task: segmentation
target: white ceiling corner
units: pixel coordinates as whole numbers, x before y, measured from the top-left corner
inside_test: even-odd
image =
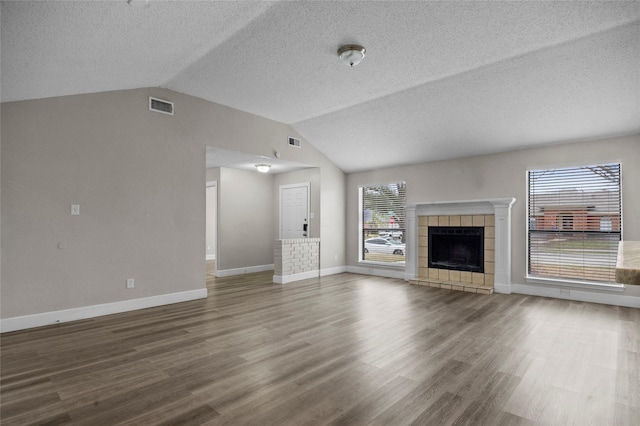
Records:
[[[152,2],[145,8],[132,8],[123,1],[1,2],[1,97],[3,102],[93,92],[155,86],[165,87],[292,125],[295,130],[346,172],[502,151],[538,145],[640,132],[640,1],[501,2],[366,2],[246,1]],[[368,52],[362,63],[351,70],[337,60],[336,48],[347,43],[363,44]]]

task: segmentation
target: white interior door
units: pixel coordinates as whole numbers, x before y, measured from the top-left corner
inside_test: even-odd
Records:
[[[308,215],[309,207],[309,183],[304,184],[285,185],[280,187],[280,239],[290,239],[307,238],[309,233],[309,219]]]

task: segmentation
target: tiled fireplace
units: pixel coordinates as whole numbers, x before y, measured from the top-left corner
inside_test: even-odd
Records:
[[[416,284],[452,290],[456,290],[482,294],[503,293],[510,293],[510,212],[515,198],[423,203],[407,206],[407,230],[408,246],[405,278]],[[481,247],[482,251],[481,256],[473,258],[481,265],[471,265],[465,262],[434,262],[433,250],[431,254],[432,263],[430,267],[429,234],[430,228],[432,236],[432,247],[437,240],[433,238],[434,231],[444,229],[445,233],[458,234],[472,233],[482,235]],[[468,257],[465,248],[460,249],[456,246],[452,250],[455,257]]]
[[[494,290],[495,228],[495,215],[439,215],[437,216],[418,216],[418,276],[411,282],[419,285],[484,294],[492,294]],[[483,240],[483,267],[482,272],[475,272],[462,267],[457,269],[454,265],[450,268],[429,267],[428,260],[433,247],[430,251],[428,235],[430,229],[448,227],[445,229],[470,229],[479,228],[484,230]]]

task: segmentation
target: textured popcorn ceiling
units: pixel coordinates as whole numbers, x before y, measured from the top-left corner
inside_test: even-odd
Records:
[[[601,2],[579,1],[553,2],[290,2],[154,1],[144,8],[130,6],[123,1],[1,2],[1,101],[18,100],[151,86],[165,87],[292,125],[301,135],[346,171],[351,171],[510,150],[538,145],[640,132],[640,2]],[[339,45],[358,42],[368,49],[364,61],[352,70],[338,61],[336,53]]]

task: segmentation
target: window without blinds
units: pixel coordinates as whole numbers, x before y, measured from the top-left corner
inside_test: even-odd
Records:
[[[621,207],[621,181],[620,164],[605,164],[592,166],[528,171],[528,276],[535,277],[590,282],[614,282],[618,243],[621,239],[622,212]]]
[[[377,262],[404,264],[406,252],[405,248],[406,238],[405,228],[406,224],[405,208],[406,200],[406,182],[400,182],[391,184],[360,187],[360,201],[361,227],[360,231],[361,253],[361,260]]]

